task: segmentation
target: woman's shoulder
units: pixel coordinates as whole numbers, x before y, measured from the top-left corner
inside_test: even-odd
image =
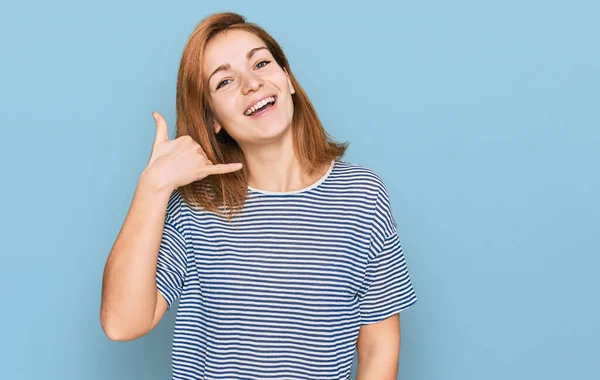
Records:
[[[171,194],[167,203],[166,211],[165,220],[179,227],[183,224],[183,218],[185,203],[182,195],[179,189],[175,189]]]
[[[339,180],[344,182],[349,186],[353,185],[360,186],[364,186],[382,191],[386,191],[385,186],[385,182],[383,178],[379,173],[378,170],[373,167],[358,163],[340,159],[337,159],[336,176]]]

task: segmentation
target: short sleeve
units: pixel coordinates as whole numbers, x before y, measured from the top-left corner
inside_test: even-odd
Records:
[[[416,303],[417,299],[410,277],[400,240],[385,186],[377,197],[371,242],[371,249],[372,259],[368,262],[365,272],[364,280],[358,293],[358,297],[361,319],[361,324],[368,324],[375,323],[404,310]]]
[[[186,256],[186,241],[184,236],[175,217],[172,215],[174,206],[174,195],[170,200],[164,224],[157,262],[156,275],[156,283],[158,291],[161,293],[167,302],[169,310],[173,303],[181,294],[185,280],[187,263]]]

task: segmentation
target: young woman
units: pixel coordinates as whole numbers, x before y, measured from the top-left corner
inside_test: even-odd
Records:
[[[101,323],[110,340],[132,340],[152,331],[175,300],[179,298],[173,342],[172,363],[173,379],[349,379],[355,347],[359,354],[357,379],[396,379],[400,344],[399,313],[416,302],[385,184],[373,170],[341,159],[348,145],[330,142],[309,99],[293,75],[279,43],[258,26],[231,12],[208,16],[194,30],[184,50],[178,75],[176,139],[169,141],[166,120],[155,112],[157,133],[149,163],[141,175],[131,207],[106,263],[102,292]]]

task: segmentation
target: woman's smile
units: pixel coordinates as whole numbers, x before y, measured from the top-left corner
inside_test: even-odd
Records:
[[[248,115],[246,115],[247,117],[254,118],[258,118],[269,114],[274,110],[276,109],[277,105],[277,98],[275,95],[272,102],[267,100],[264,100],[265,104],[260,107],[259,107],[252,112]]]

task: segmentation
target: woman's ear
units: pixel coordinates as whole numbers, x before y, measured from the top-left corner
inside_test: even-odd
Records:
[[[295,94],[295,90],[292,84],[288,73],[286,69],[284,67],[283,69],[286,74],[286,75],[288,82],[289,90],[291,94]]]
[[[215,133],[216,134],[218,134],[221,130],[221,126],[215,119],[213,123],[214,127],[213,125]]]
[[[207,123],[208,124],[210,125],[212,121],[212,125],[215,134],[218,134],[222,128],[222,127],[213,114],[212,110],[208,104],[205,110],[205,115]]]

